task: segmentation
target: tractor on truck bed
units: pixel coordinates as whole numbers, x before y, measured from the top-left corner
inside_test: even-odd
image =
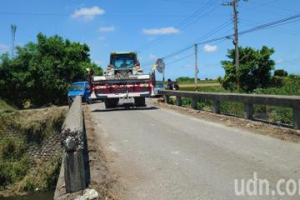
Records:
[[[155,80],[154,71],[152,74],[148,74],[144,73],[137,58],[137,54],[133,52],[123,52],[121,53],[111,53],[110,58],[110,63],[105,71],[104,69],[103,76],[94,76],[90,70],[89,73],[89,81],[91,92],[90,100],[94,100],[96,99],[104,101],[106,108],[114,108],[118,106],[120,99],[125,99],[131,101],[133,100],[136,107],[146,106],[145,98],[154,95],[153,87],[154,89]]]

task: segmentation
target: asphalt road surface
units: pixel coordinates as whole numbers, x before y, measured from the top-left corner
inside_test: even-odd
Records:
[[[256,196],[236,196],[235,191],[235,180],[239,180],[239,188],[242,184],[241,179],[249,180],[254,178],[256,172],[258,179],[267,179],[270,185],[269,191],[276,190],[276,184],[278,180],[283,179],[287,180],[291,179],[296,180],[300,179],[300,145],[275,139],[265,136],[227,127],[216,123],[198,119],[181,114],[175,111],[154,107],[149,100],[147,108],[126,110],[122,109],[105,110],[103,103],[89,105],[93,119],[98,127],[103,151],[110,160],[109,164],[112,173],[119,174],[119,182],[124,187],[119,190],[119,199],[132,200],[173,200],[177,199],[188,200],[201,199],[205,200],[262,199],[300,199],[300,195],[288,196],[270,195]],[[286,185],[281,185],[280,192],[285,191]],[[291,184],[287,187],[291,190]]]

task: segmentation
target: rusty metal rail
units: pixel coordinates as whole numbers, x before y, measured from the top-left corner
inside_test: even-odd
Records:
[[[226,101],[244,103],[244,117],[247,119],[253,119],[253,114],[254,112],[253,105],[257,104],[258,105],[274,106],[285,107],[289,107],[293,109],[293,125],[295,129],[300,129],[300,96],[292,96],[270,95],[243,94],[233,93],[214,93],[198,92],[178,91],[160,90],[157,94],[163,95],[166,103],[169,103],[169,96],[176,96],[176,106],[182,106],[182,97],[191,98],[192,102],[191,107],[195,109],[197,108],[197,101],[202,99],[209,100],[213,100],[213,112],[217,114],[221,113],[220,101]]]

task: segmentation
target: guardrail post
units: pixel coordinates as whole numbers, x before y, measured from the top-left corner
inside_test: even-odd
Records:
[[[178,106],[182,106],[182,98],[180,96],[176,96],[176,105]]]
[[[193,99],[192,97],[191,108],[196,109],[197,109],[197,105],[198,99],[194,97]]]
[[[253,119],[253,112],[254,114],[253,104],[245,103],[244,106],[244,117],[247,119],[251,119],[249,120]]]
[[[300,107],[294,107],[293,110],[293,120],[294,128],[298,130],[300,129]]]
[[[220,114],[220,101],[216,100],[214,100],[213,103],[213,113],[218,114]]]
[[[164,102],[167,104],[169,104],[170,100],[170,97],[168,95],[164,95]]]

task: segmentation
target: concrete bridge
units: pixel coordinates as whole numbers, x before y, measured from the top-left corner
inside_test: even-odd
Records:
[[[300,166],[299,157],[300,153],[299,138],[299,131],[251,121],[253,112],[253,104],[259,104],[292,107],[294,111],[294,128],[299,129],[299,116],[300,98],[294,97],[242,95],[234,94],[221,94],[165,91],[161,91],[167,104],[170,96],[176,96],[176,105],[181,106],[181,97],[189,97],[193,99],[192,108],[176,109],[176,106],[168,106],[156,103],[152,100],[148,100],[145,108],[105,110],[103,103],[97,103],[87,106],[83,115],[80,97],[76,99],[70,110],[63,128],[65,151],[60,181],[57,186],[56,199],[69,199],[67,193],[79,191],[97,184],[105,184],[107,180],[111,183],[110,188],[105,188],[112,191],[111,199],[128,199],[132,200],[149,199],[206,199],[300,199],[300,186],[298,185],[297,194],[289,195],[280,195],[279,192],[289,192],[286,188],[293,189],[293,185],[279,184],[280,180],[300,180]],[[256,179],[268,180],[268,186],[269,196],[266,188],[261,192],[265,195],[252,195],[238,196],[235,190],[235,181]],[[219,102],[222,100],[244,102],[245,106],[245,119],[218,115],[220,111]],[[214,101],[214,113],[199,112],[193,110],[195,101],[200,98],[206,98]],[[98,169],[84,164],[98,162]],[[229,120],[236,121],[230,125],[225,122]],[[278,134],[280,139],[270,137]],[[91,148],[85,155],[85,148]],[[235,126],[244,122],[245,126]],[[88,126],[91,131],[85,131]],[[108,173],[104,177],[103,173]]]

